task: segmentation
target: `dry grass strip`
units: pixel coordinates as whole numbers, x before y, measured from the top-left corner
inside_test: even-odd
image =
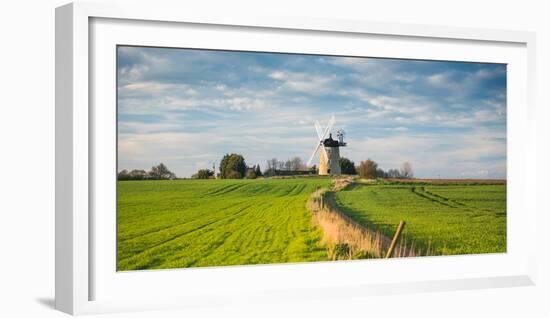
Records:
[[[313,193],[307,203],[307,207],[313,214],[313,222],[323,230],[323,243],[327,248],[330,260],[374,258],[383,258],[392,241],[379,232],[369,229],[361,225],[337,209],[334,200],[334,193],[325,189],[320,189]],[[417,256],[414,250],[414,246],[407,247],[405,242],[399,242],[394,251],[393,257],[400,257]],[[351,182],[352,178],[343,178],[334,180],[332,190],[337,191],[345,188]]]

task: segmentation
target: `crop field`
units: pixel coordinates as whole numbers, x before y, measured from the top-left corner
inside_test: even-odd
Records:
[[[331,183],[329,178],[304,178],[240,180],[177,180],[155,181],[118,181],[118,217],[117,246],[118,270],[152,269],[319,261],[334,259],[329,256],[331,248],[326,243],[332,225],[315,223],[312,212],[305,206],[311,195],[321,188],[328,189]],[[378,232],[391,239],[400,220],[405,220],[406,224],[401,241],[419,253],[415,255],[445,255],[506,252],[506,184],[447,184],[423,182],[407,183],[399,182],[367,183],[357,180],[342,190],[333,192],[332,196],[337,209],[365,228]],[[352,232],[337,234],[346,236]]]
[[[309,196],[319,187],[329,187],[329,178],[304,178],[300,179],[212,180],[118,181],[117,246],[117,270],[177,268],[209,266],[298,262],[327,260],[326,250],[321,245],[322,232],[312,225],[310,213],[305,206]]]
[[[356,183],[342,191],[336,193],[336,202],[341,211],[366,227],[380,231],[388,237],[392,236],[400,220],[405,220],[406,224],[402,239],[406,240],[425,254],[436,255],[491,253],[506,252],[506,184],[389,184],[362,184]]]

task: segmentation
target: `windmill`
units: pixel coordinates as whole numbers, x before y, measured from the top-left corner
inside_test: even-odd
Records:
[[[338,140],[333,140],[331,130],[335,122],[335,118],[333,115],[329,120],[326,128],[323,130],[318,121],[315,121],[315,127],[319,141],[307,163],[307,166],[310,166],[318,151],[319,153],[319,175],[341,175],[341,170],[339,162],[340,156],[339,151],[339,147],[347,146],[343,139],[345,134],[343,130],[338,130],[337,135]]]

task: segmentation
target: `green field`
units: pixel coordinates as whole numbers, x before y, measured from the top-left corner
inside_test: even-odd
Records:
[[[309,195],[319,187],[329,187],[329,178],[307,178],[303,179],[230,180],[125,181],[118,181],[118,241],[117,245],[118,270],[172,268],[248,264],[296,262],[327,260],[326,251],[319,243],[323,232],[312,226],[311,213],[304,207]]]
[[[175,268],[317,261],[328,260],[327,247],[322,244],[323,230],[314,225],[311,212],[306,209],[306,201],[316,189],[330,187],[330,178],[297,178],[289,179],[220,180],[118,181],[117,245],[118,270]],[[442,255],[500,252],[506,252],[506,185],[428,184],[398,184],[386,183],[364,184],[356,182],[336,194],[336,203],[340,210],[368,228],[381,231],[387,237],[391,238],[400,219],[407,221],[403,237],[410,244],[412,240],[423,256],[430,246],[430,255]]]
[[[376,229],[391,237],[400,220],[405,220],[404,238],[426,252],[429,246],[432,254],[441,255],[506,252],[506,185],[431,185],[405,184],[397,185],[387,184],[365,185],[355,184],[336,194],[336,201],[342,211],[360,223],[370,228]]]

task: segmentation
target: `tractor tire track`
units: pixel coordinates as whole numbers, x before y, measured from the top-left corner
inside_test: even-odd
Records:
[[[240,210],[236,213],[220,219],[210,222],[201,225],[190,230],[176,235],[160,242],[152,245],[140,250],[140,251],[131,255],[131,256],[118,259],[117,262],[128,260],[134,258],[136,258],[142,254],[156,248],[185,236],[220,222],[225,221],[229,219],[234,220],[242,214],[246,212],[247,209],[254,205],[248,205]]]
[[[118,239],[118,243],[122,243],[149,235],[152,234],[157,233],[188,224],[194,222],[196,222],[196,220],[189,220],[191,221],[187,221],[173,225],[171,225],[144,232],[134,236],[122,239]],[[235,204],[233,204],[220,209],[216,212],[221,212],[227,210],[236,206]],[[237,205],[247,202],[246,200],[243,201],[238,203]]]
[[[431,195],[426,194],[424,190],[420,186],[420,191],[418,191],[416,187],[412,187],[411,190],[411,192],[418,196],[422,198],[438,204],[452,208],[457,208],[457,206],[450,204],[438,199],[438,198],[430,196]]]
[[[241,184],[233,184],[226,186],[222,187],[211,192],[207,192],[204,197],[209,196],[218,196],[232,192],[233,192],[239,189],[248,185],[247,183],[243,183]]]

